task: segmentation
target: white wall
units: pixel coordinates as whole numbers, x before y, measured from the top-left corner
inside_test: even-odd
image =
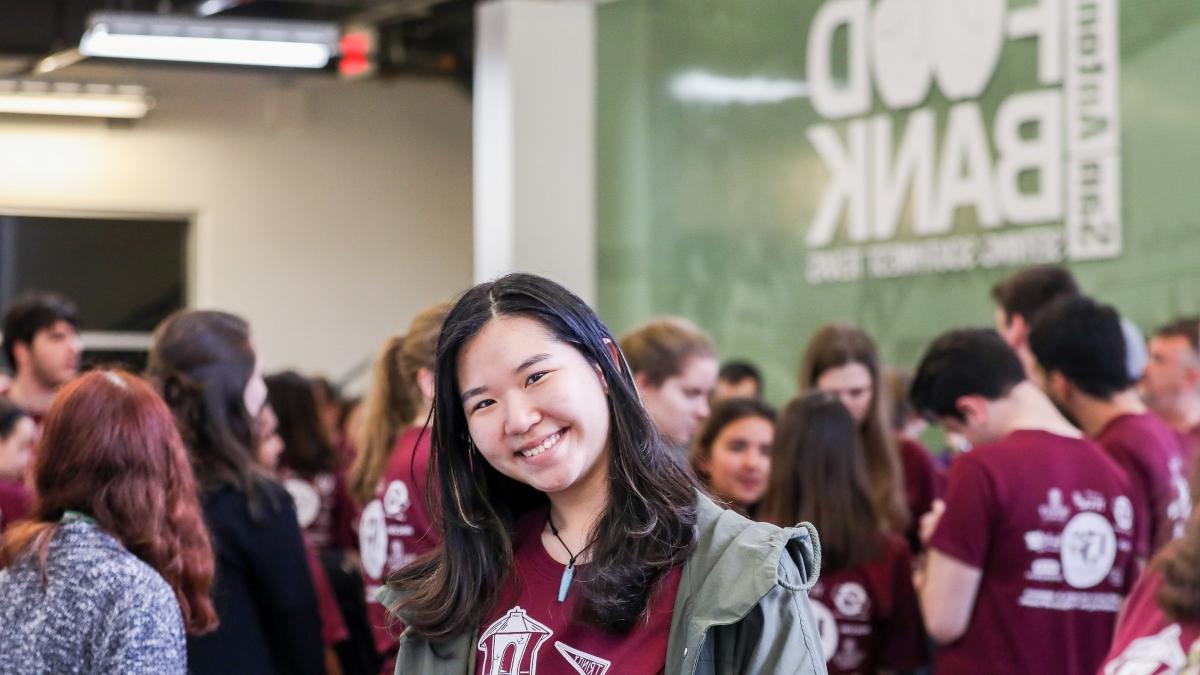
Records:
[[[468,94],[447,81],[417,81],[341,83],[332,78],[158,68],[112,68],[85,64],[62,71],[58,79],[138,83],[152,88],[159,107],[128,129],[98,121],[0,116],[0,210],[29,209],[142,212],[190,215],[193,219],[192,306],[230,310],[250,318],[267,369],[288,366],[338,376],[372,353],[387,335],[402,329],[424,304],[456,294],[472,281],[471,176],[471,102]]]

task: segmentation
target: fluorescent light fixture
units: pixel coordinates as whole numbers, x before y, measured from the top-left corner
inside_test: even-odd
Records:
[[[203,18],[121,12],[95,12],[89,17],[87,30],[81,39],[79,50],[84,56],[296,68],[323,68],[336,52],[340,32],[334,23],[275,20]]]
[[[807,96],[808,92],[807,83],[799,80],[757,77],[734,77],[722,76],[702,71],[690,71],[674,77],[669,86],[673,97],[681,102],[711,105],[757,105],[778,103]]]
[[[33,81],[0,80],[0,113],[89,117],[116,119],[136,119],[144,117],[153,104],[153,100],[141,86],[95,84],[53,83]]]

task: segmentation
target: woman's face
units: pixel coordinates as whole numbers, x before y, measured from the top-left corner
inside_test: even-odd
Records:
[[[267,401],[268,391],[263,375],[260,359],[256,356],[253,372],[243,392],[245,405],[251,419],[257,419]]]
[[[680,373],[665,380],[657,386],[639,382],[639,389],[643,404],[659,431],[678,447],[687,446],[710,413],[710,398],[716,385],[719,367],[717,360],[709,356],[695,356],[688,359]]]
[[[278,467],[279,458],[284,449],[284,443],[278,432],[278,419],[271,405],[263,405],[255,421],[256,429],[257,453],[260,463],[273,471]]]
[[[476,336],[465,344],[458,357],[458,386],[472,441],[485,460],[500,473],[549,495],[589,494],[594,490],[606,490],[609,411],[605,385],[600,370],[573,347],[557,340],[538,321],[517,317],[500,317],[490,320]]]
[[[37,433],[37,427],[32,418],[25,416],[16,422],[8,437],[0,440],[0,477],[15,480],[20,480],[25,476],[31,460]]]
[[[746,509],[760,501],[767,488],[771,465],[771,450],[774,434],[774,426],[771,421],[761,417],[744,417],[726,425],[713,441],[709,457],[701,462],[701,469],[708,474],[710,487],[714,493]]]
[[[819,375],[816,382],[816,389],[836,396],[849,411],[857,424],[862,425],[870,410],[874,389],[871,374],[867,367],[860,363],[854,362],[826,370]]]

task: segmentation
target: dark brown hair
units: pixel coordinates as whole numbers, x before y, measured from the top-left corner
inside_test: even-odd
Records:
[[[1154,337],[1182,337],[1187,339],[1190,349],[1194,352],[1200,354],[1200,318],[1193,316],[1177,319],[1157,328],[1154,333]]]
[[[995,284],[991,292],[992,297],[1005,314],[1005,322],[1009,324],[1014,316],[1021,316],[1027,324],[1032,324],[1038,313],[1056,300],[1066,297],[1079,295],[1080,291],[1072,274],[1067,268],[1060,265],[1047,264],[1028,267],[1015,272]]]
[[[643,376],[649,384],[655,387],[661,386],[666,380],[683,372],[689,360],[694,357],[715,357],[716,351],[712,341],[700,328],[690,321],[681,317],[665,316],[649,321],[623,337],[620,342],[621,349],[625,354],[632,372]]]
[[[401,599],[391,608],[413,632],[437,644],[478,628],[485,614],[492,609],[505,583],[512,583],[513,539],[518,521],[526,515],[548,509],[547,496],[531,487],[499,473],[474,450],[459,388],[458,359],[460,352],[495,317],[521,317],[541,324],[554,339],[571,346],[599,370],[608,386],[609,429],[608,450],[608,507],[592,528],[591,560],[578,580],[582,596],[576,620],[609,632],[628,632],[643,617],[657,580],[690,557],[696,542],[697,484],[680,459],[664,445],[639,400],[632,374],[619,354],[615,362],[610,348],[616,343],[610,331],[581,299],[555,282],[530,274],[511,274],[467,290],[448,315],[438,343],[430,476],[438,475],[441,546],[391,576],[389,583]]]
[[[268,401],[276,416],[278,424],[277,432],[285,445],[280,458],[281,465],[302,476],[310,478],[322,472],[332,470],[335,464],[333,449],[326,440],[318,414],[314,388],[309,380],[294,371],[284,371],[265,378],[268,394]]]
[[[818,329],[810,341],[804,354],[799,383],[801,392],[807,392],[815,388],[819,377],[828,370],[856,363],[865,367],[870,373],[872,384],[872,396],[868,412],[860,430],[871,494],[878,515],[886,528],[899,533],[904,532],[911,520],[903,488],[902,469],[889,418],[886,389],[882,386],[880,362],[874,341],[863,331],[853,326],[842,324],[826,324]]]
[[[198,634],[215,628],[218,620],[209,595],[214,570],[213,555],[198,503],[192,469],[169,410],[149,385],[133,375],[112,371],[92,371],[64,387],[49,410],[34,470],[37,501],[29,520],[17,522],[6,534],[0,554],[0,567],[6,567],[28,552],[35,552],[44,571],[51,541],[65,511],[78,511],[93,518],[99,528],[116,538],[124,547],[155,570],[175,592],[187,633]]]
[[[820,391],[796,398],[785,407],[776,426],[771,475],[768,490],[757,514],[760,519],[784,527],[790,527],[801,521],[811,521],[820,533],[823,571],[833,571],[857,566],[878,557],[880,524],[869,490],[859,433],[849,412],[835,396]]]

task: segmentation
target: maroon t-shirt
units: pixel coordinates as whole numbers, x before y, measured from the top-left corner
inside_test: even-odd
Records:
[[[399,436],[385,472],[376,490],[376,497],[362,510],[358,526],[360,551],[366,591],[368,616],[378,651],[387,661],[382,672],[390,675],[398,646],[399,627],[374,595],[390,574],[413,561],[416,557],[436,547],[440,540],[426,506],[427,492],[427,470],[430,462],[431,430],[411,426]]]
[[[574,584],[563,603],[557,599],[561,579],[566,567],[554,560],[544,548],[540,535],[544,521],[543,513],[526,519],[519,528],[514,547],[514,569],[494,608],[486,617],[476,645],[477,675],[610,675],[629,674],[650,675],[663,672],[673,607],[681,576],[681,567],[676,567],[661,580],[651,597],[648,618],[628,633],[612,634],[580,622],[573,618],[580,595],[578,586],[587,573],[586,565],[577,566]]]
[[[907,504],[911,515],[911,523],[906,534],[910,547],[914,551],[919,549],[919,539],[917,535],[920,518],[931,510],[933,501],[941,497],[944,489],[944,477],[935,464],[929,451],[917,441],[899,436],[896,442],[904,476],[904,484]]]
[[[1162,582],[1162,572],[1152,567],[1142,575],[1130,596],[1122,613],[1112,647],[1105,660],[1103,675],[1122,675],[1127,672],[1136,675],[1165,675],[1179,673],[1189,665],[1194,667],[1200,660],[1200,621],[1175,622],[1165,616],[1154,598]]]
[[[25,517],[29,512],[32,506],[33,494],[23,482],[0,478],[0,533],[17,520]]]
[[[307,560],[312,578],[314,590],[317,598],[321,624],[322,640],[326,646],[332,646],[349,638],[349,633],[326,572],[319,559],[311,542],[305,536],[305,545]]]
[[[1149,537],[1151,554],[1172,540],[1182,535],[1184,525],[1191,510],[1190,493],[1184,472],[1183,455],[1176,433],[1152,413],[1122,415],[1112,420],[1095,439],[1128,474],[1136,499],[1141,500],[1147,509],[1151,523]]]
[[[926,644],[916,595],[912,585],[912,566],[907,543],[894,534],[880,534],[880,556],[875,560],[856,567],[832,571],[822,570],[819,580],[808,593],[823,645],[828,671],[831,675],[872,674],[884,669],[905,671],[913,669],[927,661]]]
[[[305,477],[283,466],[280,471],[282,482],[294,501],[300,526],[313,548],[318,551],[331,550],[346,550],[355,548],[353,525],[355,509],[340,472],[330,471],[321,472],[311,477]]]
[[[1019,430],[994,443],[981,445],[957,458],[948,475],[945,512],[928,546],[983,572],[965,635],[937,652],[936,673],[1053,673],[1059,675],[1094,674],[1107,651],[1120,604],[1137,574],[1135,550],[1144,547],[1143,516],[1131,498],[1130,482],[1120,467],[1092,442],[1033,430]]]

